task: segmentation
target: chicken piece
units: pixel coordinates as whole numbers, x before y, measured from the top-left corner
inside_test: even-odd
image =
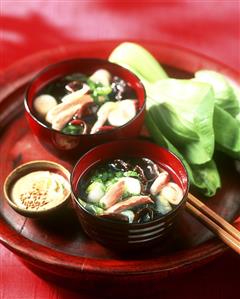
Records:
[[[121,213],[121,212],[130,208],[132,208],[138,205],[150,203],[154,203],[154,201],[148,196],[138,195],[140,196],[133,196],[125,200],[119,202],[115,204],[106,210],[105,213]]]
[[[110,101],[105,103],[98,109],[97,115],[98,119],[97,120],[93,126],[91,130],[92,135],[93,134],[97,132],[104,124],[107,120],[109,114],[114,108],[116,104],[115,102]]]
[[[53,118],[57,117],[58,114],[63,111],[66,110],[75,105],[78,104],[82,103],[82,101],[86,102],[86,98],[93,102],[93,100],[90,96],[85,94],[83,95],[81,90],[78,90],[64,97],[69,97],[68,99],[49,110],[46,116],[46,121],[52,124]]]
[[[103,208],[107,209],[109,208],[117,202],[122,196],[125,191],[125,182],[123,181],[118,181],[109,188],[109,189],[105,194],[100,200],[100,204]]]
[[[83,87],[81,89],[74,91],[69,94],[65,95],[61,100],[63,102],[71,102],[75,100],[76,99],[80,98],[87,93],[90,89],[88,85],[87,84],[83,84]]]
[[[161,190],[168,182],[170,178],[169,173],[165,171],[163,171],[163,173],[162,171],[154,181],[150,188],[150,193],[153,195],[157,195]]]
[[[52,128],[60,131],[73,116],[77,111],[79,112],[82,107],[87,103],[93,102],[92,98],[90,96],[86,95],[84,96],[83,96],[79,102],[68,106],[68,108],[61,111],[55,116],[52,119]]]

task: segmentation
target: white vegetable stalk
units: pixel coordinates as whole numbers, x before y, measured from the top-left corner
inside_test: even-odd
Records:
[[[143,78],[152,83],[157,81],[160,79],[168,78],[167,74],[155,58],[145,49],[141,46],[134,43],[126,42],[121,44],[113,50],[109,58],[110,61],[118,64],[124,67],[132,69],[141,75]]]

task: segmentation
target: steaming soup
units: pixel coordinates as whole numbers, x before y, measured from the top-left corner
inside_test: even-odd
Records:
[[[99,133],[119,127],[124,125],[134,118],[139,109],[136,94],[132,87],[124,80],[113,75],[108,71],[104,69],[99,69],[89,76],[79,73],[69,74],[54,81],[49,83],[39,92],[34,100],[33,106],[35,113],[41,122],[47,126],[67,134],[77,135],[80,134],[94,134]]]
[[[97,216],[133,223],[143,223],[153,220],[162,215],[169,213],[175,206],[179,205],[183,198],[183,190],[173,179],[170,173],[166,170],[162,168],[153,161],[147,158],[136,158],[132,159],[117,159],[98,164],[89,169],[81,179],[78,185],[78,201],[89,211]]]

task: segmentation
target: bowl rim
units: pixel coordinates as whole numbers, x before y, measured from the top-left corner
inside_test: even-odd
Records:
[[[71,194],[71,190],[69,189],[67,193],[62,200],[58,201],[56,205],[49,207],[51,208],[36,210],[28,210],[20,207],[12,200],[8,190],[10,185],[15,182],[20,178],[21,178],[21,174],[15,178],[12,177],[16,174],[16,173],[22,169],[22,170],[26,170],[26,174],[30,173],[37,170],[39,164],[39,168],[41,168],[41,163],[42,165],[46,164],[46,169],[52,167],[59,170],[63,174],[65,179],[67,176],[67,181],[69,184],[69,188],[70,186],[70,173],[65,167],[58,163],[52,161],[44,160],[35,160],[28,162],[20,165],[13,169],[8,175],[4,181],[3,187],[3,191],[4,197],[9,205],[17,212],[25,216],[28,215],[36,216],[39,215],[39,216],[54,210],[59,207],[63,204],[69,199]],[[33,166],[33,170],[29,169],[32,165]]]
[[[109,135],[126,127],[133,123],[135,119],[145,111],[146,105],[146,90],[141,80],[130,70],[118,64],[105,59],[94,57],[81,57],[77,58],[65,59],[47,66],[38,72],[29,82],[25,92],[24,100],[24,104],[25,110],[31,118],[39,124],[42,127],[50,131],[66,137],[66,136],[74,138],[79,138],[81,135],[81,138],[89,138],[90,136],[103,135]],[[107,130],[102,132],[91,134],[90,133],[84,134],[74,134],[64,133],[55,129],[49,127],[42,122],[36,117],[29,104],[29,94],[33,84],[37,79],[51,70],[65,64],[72,63],[75,61],[86,61],[88,60],[92,60],[97,62],[102,63],[106,62],[108,64],[123,70],[126,72],[130,73],[132,77],[134,77],[137,83],[142,90],[144,99],[143,103],[136,113],[136,115],[125,124],[121,126],[112,128],[111,130]]]
[[[79,158],[71,172],[70,179],[70,185],[72,196],[71,195],[72,200],[76,203],[79,208],[92,217],[106,223],[115,224],[121,225],[122,227],[141,228],[145,227],[146,225],[157,224],[158,222],[166,217],[170,217],[184,206],[187,200],[187,195],[189,191],[190,185],[190,180],[189,175],[185,166],[182,161],[178,156],[168,149],[153,142],[134,138],[136,139],[130,139],[117,140],[105,143],[92,148]],[[127,144],[136,142],[141,143],[158,148],[167,152],[175,159],[179,161],[185,172],[186,182],[186,189],[183,195],[181,202],[165,215],[162,215],[153,220],[148,221],[145,223],[128,223],[117,221],[113,219],[105,218],[103,217],[101,218],[93,214],[86,209],[77,199],[78,197],[74,191],[73,184],[73,177],[77,167],[81,160],[86,158],[90,153],[97,151],[101,147],[109,146],[112,144],[118,144],[123,143]],[[104,161],[108,159],[103,159],[102,161],[98,160],[86,168],[81,176],[78,177],[78,183],[83,174],[84,175],[87,170],[98,163]]]

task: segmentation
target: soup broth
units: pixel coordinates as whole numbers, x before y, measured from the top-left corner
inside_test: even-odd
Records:
[[[110,160],[96,165],[89,169],[81,179],[78,185],[78,201],[89,211],[98,216],[131,223],[144,223],[155,219],[172,211],[183,199],[183,190],[173,179],[170,173],[158,165],[153,161],[147,158],[132,158],[130,159],[120,159]]]
[[[81,134],[94,134],[99,133],[119,127],[124,125],[134,118],[138,111],[139,107],[135,91],[127,82],[120,78],[111,74],[106,69],[99,69],[89,76],[81,73],[75,73],[69,74],[50,83],[40,90],[35,99],[33,105],[34,111],[40,121],[47,126],[66,134],[70,134],[74,135]]]

